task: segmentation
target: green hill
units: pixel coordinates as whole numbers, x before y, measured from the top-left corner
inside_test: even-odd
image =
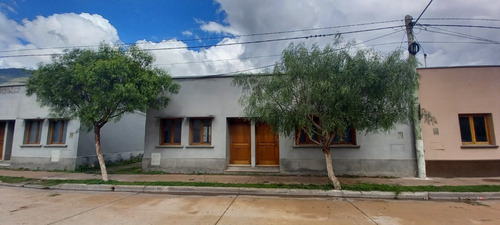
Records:
[[[25,83],[26,79],[33,75],[31,70],[15,68],[7,68],[5,69],[0,69],[0,84],[5,84],[14,83],[18,84],[19,83]]]

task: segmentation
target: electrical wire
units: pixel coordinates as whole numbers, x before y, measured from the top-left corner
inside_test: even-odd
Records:
[[[154,51],[169,50],[190,49],[201,48],[227,46],[239,45],[248,44],[253,44],[275,42],[293,40],[314,38],[329,37],[337,35],[341,35],[359,33],[391,29],[402,27],[401,25],[394,26],[382,27],[366,29],[351,31],[332,33],[312,35],[291,37],[283,38],[270,39],[251,41],[241,42],[227,43],[208,45],[204,45],[181,47],[170,47],[156,48],[142,49],[145,51]],[[62,55],[61,53],[57,54],[50,54],[46,53],[44,54],[34,54],[14,55],[0,56],[0,58],[28,57],[43,56]]]
[[[466,21],[486,21],[499,22],[500,20],[500,19],[482,18],[421,18],[421,20],[451,20],[455,21],[459,20]]]
[[[413,24],[416,24],[421,17],[433,1],[434,0],[430,0],[430,1],[424,9],[416,20]]]
[[[279,34],[294,33],[298,32],[311,31],[323,30],[341,28],[360,26],[379,24],[396,22],[400,22],[402,20],[388,20],[384,21],[369,22],[353,24],[334,26],[325,27],[317,28],[312,28],[292,30],[280,31],[268,32],[248,34],[234,35],[226,35],[211,37],[196,38],[186,39],[182,39],[176,40],[182,42],[196,41],[209,40],[219,40],[225,38],[249,37],[256,36],[261,36]],[[8,52],[21,51],[43,50],[58,49],[77,48],[96,47],[100,45],[80,45],[78,46],[67,46],[36,48],[25,49],[17,50],[8,50],[0,51],[0,53]],[[118,45],[122,46],[127,46],[132,45],[138,43],[124,43]]]

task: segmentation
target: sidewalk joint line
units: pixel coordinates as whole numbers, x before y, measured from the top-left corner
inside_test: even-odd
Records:
[[[370,217],[364,212],[355,205],[350,201],[344,197],[345,200],[360,212],[371,221],[375,224],[378,225],[380,225]]]
[[[239,194],[237,194],[233,199],[226,209],[216,222],[214,225],[217,225],[222,218],[228,210],[232,205],[236,199],[237,197],[238,199]]]
[[[89,212],[102,207],[112,204],[125,199],[139,194],[139,192],[138,192],[131,194],[122,198],[120,198],[116,200],[106,203],[102,205],[97,206],[84,211],[78,213],[61,219],[59,220],[48,223],[47,225],[55,224],[73,217]]]

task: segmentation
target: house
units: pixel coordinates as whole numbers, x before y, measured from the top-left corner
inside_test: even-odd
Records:
[[[21,83],[0,85],[0,164],[14,169],[19,168],[54,170],[73,170],[81,165],[86,165],[94,163],[98,166],[95,150],[94,134],[83,129],[77,119],[54,118],[50,117],[48,109],[39,105],[36,101],[34,96],[27,97],[25,93],[25,85]],[[103,153],[106,161],[125,160],[143,153],[145,115],[141,113],[127,114],[119,121],[115,123],[110,122],[102,128],[101,136]]]
[[[216,77],[183,77],[174,79],[183,86],[178,94],[174,95],[166,108],[158,110],[151,109],[146,112],[146,128],[143,163],[143,171],[163,171],[173,173],[228,173],[236,171],[249,172],[272,172],[284,174],[326,174],[325,159],[320,147],[314,144],[305,136],[300,134],[290,136],[272,134],[269,125],[243,118],[243,108],[238,102],[242,92],[241,88],[231,84],[233,76],[218,76]],[[334,144],[332,152],[335,172],[340,175],[383,176],[415,176],[417,168],[415,151],[412,142],[412,127],[407,124],[400,124],[388,133],[369,133],[351,130],[343,140]]]
[[[419,93],[421,106],[430,112],[437,120],[437,124],[422,123],[422,135],[424,143],[427,175],[431,177],[475,177],[500,176],[500,151],[498,147],[498,141],[500,141],[500,132],[494,132],[499,128],[500,116],[500,66],[469,66],[465,67],[429,68],[417,69],[420,76],[420,88]]]

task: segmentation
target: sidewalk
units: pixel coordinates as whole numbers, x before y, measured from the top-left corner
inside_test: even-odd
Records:
[[[155,175],[141,174],[109,174],[109,179],[119,181],[168,181],[191,182],[207,182],[230,183],[258,183],[281,184],[329,184],[327,176],[283,176],[279,175],[275,176],[255,175],[211,175],[205,174],[201,175],[189,174],[159,174]],[[393,178],[359,177],[339,177],[340,183],[345,184],[368,183],[410,186],[427,185],[441,186],[448,185],[452,186],[465,185],[500,185],[500,177],[472,178],[428,178],[422,179],[413,177]],[[5,170],[0,170],[0,176],[24,177],[28,178],[45,179],[69,179],[74,180],[97,179],[101,179],[101,174],[95,174],[76,173],[62,172],[34,171]]]
[[[500,192],[405,192],[399,193],[375,191],[323,190],[293,189],[253,188],[209,187],[174,186],[113,185],[102,184],[98,185],[76,184],[61,184],[49,187],[33,184],[6,184],[0,182],[1,185],[10,186],[56,190],[101,191],[176,194],[207,195],[250,195],[292,197],[319,197],[352,198],[393,199],[420,200],[485,200],[500,199]],[[328,184],[328,178],[320,176],[297,176],[227,175],[205,175],[183,174],[161,174],[157,175],[137,174],[109,174],[109,179],[119,181],[164,181],[197,182],[235,183],[288,184]],[[338,178],[342,184],[349,184],[364,183],[398,185],[408,186],[429,185],[439,186],[448,185],[454,186],[463,185],[500,185],[500,177],[476,178],[429,178],[425,179],[413,178],[405,178],[342,177]],[[74,180],[101,179],[100,174],[94,174],[59,172],[35,171],[0,170],[0,176],[20,177],[40,179],[65,179]]]

